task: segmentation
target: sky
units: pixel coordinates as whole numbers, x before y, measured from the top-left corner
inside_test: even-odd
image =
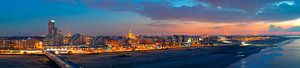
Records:
[[[1,0],[0,3],[0,36],[12,36],[19,35],[17,36],[38,35],[47,34],[47,22],[52,19],[56,19],[56,26],[61,29],[63,33],[77,33],[91,35],[123,35],[129,32],[129,26],[131,26],[135,34],[142,35],[171,34],[185,34],[189,35],[212,34],[222,34],[226,35],[237,34],[300,34],[300,0]],[[270,28],[270,25],[274,25],[276,28]],[[280,30],[276,29],[280,28]]]

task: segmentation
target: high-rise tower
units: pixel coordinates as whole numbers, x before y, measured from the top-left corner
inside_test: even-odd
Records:
[[[49,21],[48,24],[48,35],[55,35],[57,31],[57,28],[55,26],[55,19],[54,21],[53,19]]]
[[[55,20],[51,19],[53,20],[49,20],[48,23],[48,34],[46,38],[46,41],[47,45],[62,45],[62,39],[63,41],[62,37],[63,38],[61,34],[61,30],[56,27],[55,24]]]

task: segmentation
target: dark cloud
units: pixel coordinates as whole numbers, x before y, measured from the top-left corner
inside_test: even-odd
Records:
[[[273,25],[272,23],[269,27],[269,32],[281,32],[285,31],[282,27]]]
[[[164,22],[154,22],[147,24],[150,26],[161,26],[159,27],[164,26],[175,26],[175,24],[168,23]]]
[[[212,27],[212,29],[224,29],[224,27],[222,26],[214,26],[216,27]]]
[[[138,13],[144,16],[149,17],[154,20],[191,20],[195,21],[216,22],[232,22],[265,21],[283,21],[288,20],[295,19],[300,17],[300,1],[296,0],[287,0],[289,1],[283,0],[84,0],[80,1],[90,6],[95,7],[102,9],[116,11],[129,11],[133,12]]]

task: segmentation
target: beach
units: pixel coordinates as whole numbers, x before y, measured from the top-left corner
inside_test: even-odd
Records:
[[[82,66],[82,67],[89,68],[142,68],[182,68],[184,67],[197,68],[201,67],[206,68],[224,68],[229,65],[241,59],[253,54],[257,53],[261,50],[282,41],[286,40],[288,39],[278,38],[279,39],[274,39],[264,40],[264,42],[258,42],[252,41],[254,42],[248,42],[253,44],[251,45],[265,45],[264,46],[214,46],[196,47],[179,48],[173,49],[142,51],[127,52],[109,53],[92,54],[82,55],[63,55],[69,58],[69,60]]]
[[[57,66],[57,65],[46,57],[47,56],[41,55],[0,55],[0,67],[13,68],[56,68]]]

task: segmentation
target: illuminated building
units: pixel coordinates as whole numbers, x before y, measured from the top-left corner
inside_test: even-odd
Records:
[[[125,35],[126,38],[133,39],[137,39],[136,35],[134,35],[131,28],[130,27],[129,32],[127,35]]]
[[[128,45],[134,49],[139,45],[139,40],[137,36],[133,34],[131,27],[129,30],[129,33],[125,35],[126,41],[126,45]]]
[[[184,36],[182,35],[175,35],[176,42],[179,43],[183,43],[184,41]]]
[[[44,37],[36,37],[32,36],[34,37],[1,37],[0,39],[0,43],[1,41],[0,46],[1,46],[0,49],[18,49],[27,50],[38,49],[42,49],[43,47],[42,39],[43,41]]]
[[[63,45],[71,45],[72,38],[71,40],[72,34],[70,33],[66,33],[68,34],[64,35],[63,40]]]
[[[123,42],[121,40],[113,39],[109,39],[105,41],[107,42],[106,43],[108,47],[121,47],[121,46]]]
[[[48,35],[55,35],[57,32],[57,27],[55,27],[55,20],[50,20],[48,23]]]
[[[193,45],[197,45],[201,44],[202,38],[199,36],[192,36],[192,43]]]
[[[59,45],[63,45],[63,36],[61,34],[61,30],[56,27],[55,24],[55,20],[49,20],[48,25],[48,34],[45,41],[45,45],[49,45],[54,46],[52,45],[56,46]]]
[[[92,39],[94,39],[90,36],[78,34],[73,34],[75,35],[71,36],[71,42],[70,40],[71,44],[72,45],[90,45],[92,43]]]
[[[105,40],[109,38],[108,36],[97,36],[99,37],[94,37],[94,39],[92,39],[92,41],[91,45],[94,47],[103,47],[107,44],[105,44]]]
[[[154,40],[154,38],[152,37],[142,36],[141,35],[139,39],[141,45],[142,44],[151,44],[155,43]]]
[[[7,38],[0,38],[0,47],[2,48],[6,48],[8,45],[7,40],[8,42]]]

